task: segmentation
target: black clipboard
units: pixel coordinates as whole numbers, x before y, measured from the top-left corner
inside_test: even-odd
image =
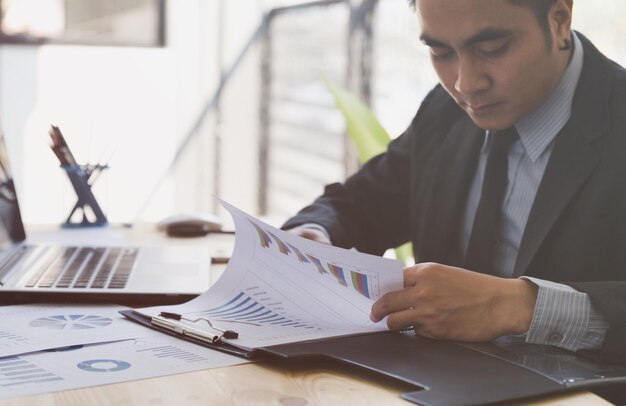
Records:
[[[323,358],[365,369],[415,386],[415,390],[401,395],[404,399],[424,406],[481,405],[563,393],[612,385],[626,385],[626,365],[602,363],[572,352],[547,346],[525,344],[521,338],[503,337],[490,343],[468,344],[431,340],[417,336],[412,332],[386,332],[293,343],[259,348],[253,351],[245,351],[220,341],[210,344],[152,324],[151,318],[131,310],[120,312],[130,319],[146,326],[194,343],[234,355],[257,359],[276,357],[295,361],[307,358]]]
[[[223,342],[217,340],[214,344],[209,344],[205,341],[189,336],[185,336],[172,330],[156,325],[151,322],[151,318],[133,310],[124,310],[119,313],[131,320],[147,327],[175,337],[200,345],[226,353],[246,358],[251,358],[257,356],[256,352],[243,350]]]

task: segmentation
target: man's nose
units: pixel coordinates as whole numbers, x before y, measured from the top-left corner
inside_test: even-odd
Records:
[[[460,59],[458,66],[457,76],[454,87],[456,91],[463,95],[471,95],[485,91],[491,86],[491,80],[489,76],[480,66],[480,64],[470,58]]]

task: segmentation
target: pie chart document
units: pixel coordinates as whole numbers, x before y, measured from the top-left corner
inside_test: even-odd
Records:
[[[128,309],[120,306],[74,306],[52,305],[19,305],[15,306],[0,306],[0,357],[15,355],[55,348],[75,345],[99,343],[138,338],[152,334],[149,330],[130,322],[120,315],[118,311]]]

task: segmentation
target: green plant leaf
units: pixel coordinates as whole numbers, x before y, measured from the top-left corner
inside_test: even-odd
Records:
[[[408,242],[394,249],[396,257],[396,259],[400,260],[404,265],[408,266],[414,264],[415,260],[413,256],[413,247],[411,242]]]
[[[376,118],[369,108],[356,97],[344,89],[335,85],[328,80],[324,78],[323,81],[333,96],[338,107],[343,114],[346,121],[347,131],[353,142],[357,150],[361,163],[365,162],[371,158],[385,151],[387,146],[391,140],[389,135]]]

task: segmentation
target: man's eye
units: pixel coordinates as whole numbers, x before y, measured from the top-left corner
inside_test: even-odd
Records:
[[[430,53],[432,58],[437,59],[444,59],[452,56],[453,55],[453,51],[447,48],[439,47],[430,47]]]
[[[505,53],[508,49],[509,42],[502,42],[498,41],[493,43],[487,43],[478,45],[475,49],[477,54],[487,57],[496,57],[501,55]]]

